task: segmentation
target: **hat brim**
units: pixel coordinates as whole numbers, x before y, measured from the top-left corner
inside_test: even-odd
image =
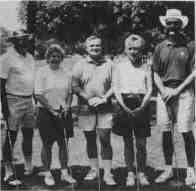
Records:
[[[165,27],[167,27],[166,19],[167,20],[171,18],[175,18],[178,19],[182,21],[182,28],[185,28],[188,24],[189,19],[188,18],[187,16],[172,17],[163,16],[159,16],[160,23]]]
[[[23,34],[21,35],[17,35],[9,37],[8,36],[8,40],[11,40],[9,41],[13,40],[17,40],[24,39],[28,38],[32,36],[32,34]]]

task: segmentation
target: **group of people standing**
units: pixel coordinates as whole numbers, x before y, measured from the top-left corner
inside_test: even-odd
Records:
[[[64,51],[59,44],[51,44],[46,51],[45,57],[47,64],[36,71],[33,57],[25,51],[25,35],[10,38],[15,46],[0,58],[1,98],[3,116],[7,121],[8,127],[6,139],[3,148],[3,154],[5,165],[5,174],[4,181],[10,184],[15,185],[20,183],[14,175],[12,165],[12,149],[16,140],[18,128],[22,126],[23,140],[22,148],[25,160],[25,175],[31,174],[33,169],[32,162],[32,147],[33,129],[36,124],[39,130],[43,145],[41,157],[45,170],[44,181],[46,185],[54,185],[55,181],[50,170],[53,143],[57,141],[59,148],[59,156],[61,167],[61,180],[73,184],[77,182],[68,171],[67,163],[69,158],[68,151],[68,139],[74,136],[71,124],[71,105],[73,94],[77,95],[79,107],[78,124],[83,131],[86,139],[86,149],[91,168],[83,180],[93,180],[99,176],[99,163],[98,154],[100,150],[104,172],[103,180],[108,185],[115,185],[116,183],[111,172],[112,166],[112,160],[111,131],[123,137],[125,161],[128,169],[128,175],[126,181],[127,186],[134,186],[136,178],[142,186],[151,184],[145,174],[146,161],[147,155],[146,144],[147,138],[151,135],[150,126],[149,105],[154,83],[158,90],[157,103],[157,121],[163,131],[163,151],[166,165],[163,172],[155,180],[156,184],[164,182],[173,176],[172,165],[173,146],[172,131],[176,122],[178,131],[183,135],[188,164],[187,171],[186,184],[191,185],[195,183],[195,171],[194,167],[195,157],[195,144],[192,129],[194,118],[194,101],[195,97],[193,83],[195,77],[194,68],[194,43],[187,43],[179,31],[188,24],[188,18],[182,15],[179,9],[168,9],[166,16],[160,16],[161,24],[168,29],[168,38],[159,44],[155,49],[151,68],[141,60],[145,45],[145,41],[143,37],[137,34],[131,34],[124,40],[124,53],[112,60],[103,53],[102,40],[99,36],[92,35],[85,40],[86,55],[77,63],[73,67],[72,73],[63,68]],[[114,116],[111,100],[112,95],[116,99],[119,106],[118,111]],[[35,121],[33,98],[35,99],[39,108],[37,119]],[[134,171],[134,162],[136,160],[138,172],[136,177]],[[98,139],[100,143],[100,149],[98,145]]]

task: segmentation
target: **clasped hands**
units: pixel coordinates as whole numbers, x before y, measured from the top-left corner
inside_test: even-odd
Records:
[[[66,118],[67,116],[68,111],[63,108],[62,108],[61,112],[59,112],[55,110],[50,110],[50,111],[55,117],[59,117],[59,118],[63,117]]]
[[[132,110],[127,107],[125,108],[124,109],[128,115],[132,117],[136,117],[142,110],[143,112],[144,107],[140,106],[141,107],[138,107]]]
[[[107,102],[107,99],[103,97],[92,97],[94,98],[90,98],[88,101],[88,104],[93,107],[96,107]]]
[[[179,94],[180,93],[178,89],[177,88],[171,89],[173,88],[165,88],[163,92],[161,92],[161,96],[163,100],[167,103],[172,100],[172,99],[177,97]]]

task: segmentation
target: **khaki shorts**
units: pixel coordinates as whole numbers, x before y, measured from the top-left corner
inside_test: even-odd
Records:
[[[9,95],[7,95],[8,103],[9,110],[10,114],[8,118],[9,129],[14,131],[18,130],[19,126],[21,126],[25,128],[34,128],[35,126],[35,119],[33,103],[32,98],[25,98],[17,96]]]
[[[176,126],[178,130],[179,133],[187,132],[191,130],[192,130],[194,118],[194,101],[195,97],[193,91],[189,90],[185,90],[187,91],[182,92],[178,98],[178,99],[174,105],[174,113],[176,120]],[[158,95],[157,100],[157,125],[161,127],[162,131],[170,131],[172,126],[172,122],[169,116],[166,105],[162,99],[160,95]]]
[[[110,113],[98,113],[97,124],[96,126],[96,118],[95,114],[79,115],[78,120],[78,125],[82,130],[87,131],[91,131],[97,129],[95,128],[100,129],[111,129],[112,127],[112,114]]]

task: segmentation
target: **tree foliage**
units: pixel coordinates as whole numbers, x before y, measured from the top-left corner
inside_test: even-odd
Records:
[[[4,27],[0,27],[0,55],[1,55],[6,52],[6,48],[8,47],[7,39],[10,35],[10,31],[9,31],[5,28]]]
[[[141,33],[150,42],[149,49],[153,49],[155,44],[164,38],[163,28],[159,24],[158,16],[165,14],[167,8],[178,8],[182,10],[182,13],[188,16],[190,20],[189,25],[185,32],[189,37],[194,38],[194,1],[171,2],[167,1],[99,1],[25,1],[21,1],[20,18],[23,23],[26,23],[28,31],[34,33],[37,38],[41,39],[58,38],[58,40],[65,42],[70,45],[70,46],[83,40],[91,33],[98,33],[107,39],[107,46],[110,51],[117,50],[122,36],[128,32]]]

